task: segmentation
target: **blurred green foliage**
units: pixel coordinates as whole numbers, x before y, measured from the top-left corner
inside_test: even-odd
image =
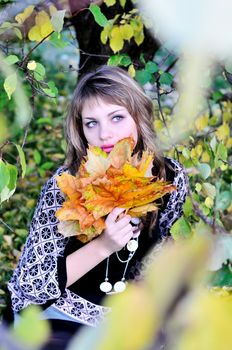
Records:
[[[142,85],[149,96],[153,99],[156,115],[155,128],[159,137],[159,143],[166,155],[177,159],[185,166],[190,182],[190,192],[184,207],[184,215],[173,226],[171,230],[172,237],[177,241],[210,232],[221,237],[220,245],[231,247],[232,215],[232,137],[231,124],[232,120],[231,85],[229,73],[220,65],[214,67],[212,82],[200,114],[192,126],[192,133],[179,143],[167,148],[165,144],[169,138],[169,125],[173,118],[178,97],[177,87],[178,81],[175,62],[179,59],[162,45],[154,55],[154,60],[145,61],[142,50],[139,62],[133,62],[133,58],[123,51],[124,44],[136,39],[138,47],[143,39],[143,24],[138,12],[134,11],[119,18],[116,13],[114,19],[107,19],[102,13],[100,7],[90,8],[96,22],[104,28],[99,40],[112,49],[112,55],[106,59],[106,63],[123,67]],[[6,284],[16,264],[27,235],[27,231],[41,188],[52,173],[64,161],[65,147],[63,125],[68,106],[77,78],[77,73],[73,67],[73,57],[78,61],[76,47],[70,54],[69,50],[73,43],[73,38],[69,36],[69,30],[65,29],[61,34],[55,33],[51,34],[52,40],[38,42],[38,46],[26,36],[22,41],[13,39],[11,46],[5,50],[6,56],[17,55],[18,61],[12,63],[23,83],[24,91],[30,102],[32,109],[32,118],[27,128],[15,127],[14,120],[15,102],[13,93],[10,100],[4,88],[5,76],[0,78],[1,97],[0,104],[0,117],[4,127],[4,139],[0,145],[0,157],[4,163],[17,167],[18,178],[15,182],[15,192],[9,200],[3,201],[0,206],[0,311],[5,307],[6,293]],[[230,290],[232,285],[232,274],[231,270],[232,248],[227,250],[223,248],[212,262],[207,284],[213,287],[218,287]],[[22,177],[22,160],[15,145],[21,145],[26,161],[26,175]],[[49,28],[51,12],[47,11],[48,17],[46,24]],[[0,27],[0,42],[5,29]],[[61,51],[52,61],[49,56]],[[6,30],[14,31],[16,27],[12,26]],[[224,240],[224,235],[228,235],[229,242]],[[116,2],[104,1],[109,5]],[[61,56],[66,52],[69,58]],[[9,188],[10,180],[4,186]],[[121,6],[125,5],[125,1],[120,1]]]

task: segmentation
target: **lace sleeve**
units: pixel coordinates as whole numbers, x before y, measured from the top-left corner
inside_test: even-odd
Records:
[[[160,216],[159,225],[161,237],[165,237],[168,233],[170,228],[175,221],[181,216],[183,211],[182,208],[189,188],[188,179],[185,171],[182,165],[181,165],[175,160],[168,158],[168,159],[172,166],[175,174],[174,178],[173,183],[176,187],[176,191],[173,191],[170,196],[169,200],[166,207]]]
[[[8,287],[11,294],[12,304],[13,310],[17,312],[31,303],[40,304],[44,304],[49,300],[56,299],[61,295],[61,291],[59,285],[57,269],[58,263],[58,258],[63,256],[67,240],[58,232],[57,225],[58,221],[55,215],[56,210],[61,206],[64,200],[63,196],[56,183],[55,176],[61,174],[65,169],[59,168],[52,178],[46,183],[41,192],[29,230],[29,234],[26,241],[21,257],[10,281]]]

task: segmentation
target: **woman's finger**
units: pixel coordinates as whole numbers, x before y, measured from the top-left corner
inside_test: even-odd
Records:
[[[111,213],[107,216],[106,221],[108,223],[115,223],[117,220],[119,215],[123,213],[126,210],[123,208],[114,208]]]

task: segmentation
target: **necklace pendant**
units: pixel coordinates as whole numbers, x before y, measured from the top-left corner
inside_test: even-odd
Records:
[[[128,251],[133,252],[137,250],[138,246],[138,241],[134,239],[132,239],[127,243],[127,247]]]
[[[112,289],[112,284],[109,282],[105,281],[101,283],[100,286],[100,290],[103,292],[107,293],[111,291]]]
[[[115,283],[114,286],[114,291],[117,293],[123,292],[126,288],[126,283],[122,281],[119,281]]]

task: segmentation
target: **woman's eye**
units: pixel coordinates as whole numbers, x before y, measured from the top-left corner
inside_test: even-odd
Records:
[[[113,116],[112,120],[115,121],[119,121],[123,119],[125,117],[118,115],[114,116]]]
[[[95,126],[96,125],[96,121],[90,121],[85,124],[85,125],[87,128],[91,128]]]

